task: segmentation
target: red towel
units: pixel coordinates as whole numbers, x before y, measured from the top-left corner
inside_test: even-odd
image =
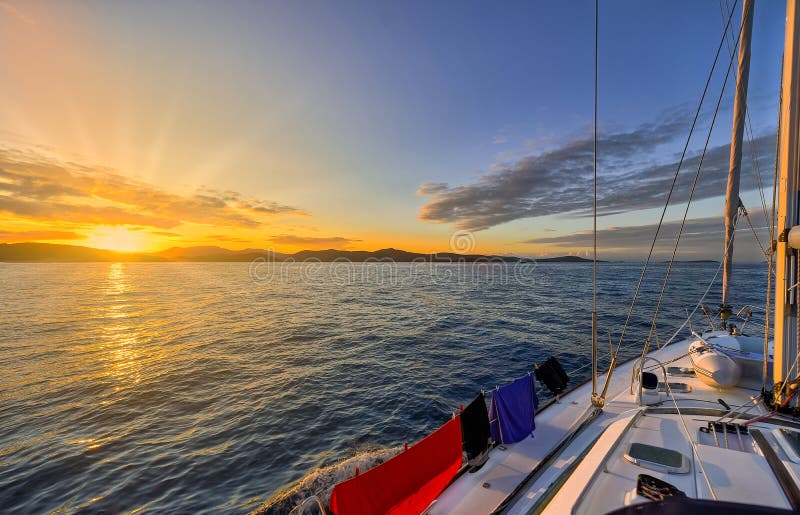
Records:
[[[373,515],[390,514],[417,515],[439,495],[455,476],[462,464],[462,434],[459,416],[446,423],[430,435],[384,463],[355,477],[337,484],[332,491],[329,506],[335,515]]]

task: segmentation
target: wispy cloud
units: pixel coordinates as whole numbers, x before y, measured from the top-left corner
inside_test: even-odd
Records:
[[[66,231],[55,231],[46,230],[42,231],[0,231],[0,242],[19,242],[36,241],[59,240],[72,240],[85,239],[86,236],[72,232]]]
[[[362,241],[363,240],[340,237],[317,237],[284,234],[271,237],[267,240],[275,244],[294,245],[303,245],[313,247],[335,247],[344,248],[354,243]]]
[[[36,147],[16,148],[0,147],[0,212],[27,219],[113,225],[131,224],[166,229],[174,228],[184,222],[250,228],[261,226],[265,217],[280,215],[307,215],[305,211],[294,207],[232,191],[219,191],[202,187],[188,195],[175,194],[146,183],[128,178],[110,169],[62,160]]]
[[[590,214],[593,170],[593,139],[586,137],[572,140],[537,154],[520,158],[515,162],[498,164],[472,184],[457,187],[446,183],[423,183],[417,193],[430,198],[422,208],[418,218],[427,222],[451,224],[460,229],[483,230],[513,220],[557,214],[580,216]],[[601,135],[598,142],[600,172],[598,209],[601,216],[662,206],[677,166],[675,161],[654,163],[650,157],[687,132],[689,116],[683,109],[677,108],[664,114],[660,122],[644,124],[628,132],[612,132]],[[721,145],[709,149],[704,161],[701,181],[695,193],[695,200],[723,195],[729,157],[729,145]],[[699,155],[694,154],[685,161],[672,203],[682,203],[687,201],[692,178],[699,162]],[[765,135],[755,139],[754,145],[761,168],[771,171],[774,158],[774,135]],[[747,147],[743,161],[742,191],[756,189],[749,148]]]
[[[723,249],[724,222],[722,217],[688,219],[681,236],[680,255],[681,259],[718,259]],[[607,228],[598,231],[598,246],[605,257],[625,257],[640,256],[648,250],[656,231],[657,224]],[[591,249],[593,242],[593,235],[591,230],[565,235],[532,238],[523,243],[545,245],[561,251],[575,251]],[[762,261],[763,257],[752,235],[752,231],[743,218],[738,224],[735,248],[739,257],[747,261]],[[671,254],[680,226],[680,221],[671,221],[663,223],[654,254],[660,258],[666,258]],[[762,245],[769,241],[768,229],[761,227],[755,227]]]
[[[8,213],[20,218],[52,222],[67,222],[80,224],[117,225],[141,225],[162,228],[172,228],[177,226],[181,223],[180,219],[137,213],[128,209],[112,206],[95,206],[56,202],[51,200],[43,201],[19,199],[4,195],[0,195],[0,212]]]

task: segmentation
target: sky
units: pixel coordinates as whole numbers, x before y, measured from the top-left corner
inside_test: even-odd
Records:
[[[590,248],[594,40],[594,2],[505,1],[501,2],[212,1],[60,2],[0,0],[0,242],[39,241],[133,251],[156,251],[175,246],[216,245],[232,249],[269,248],[284,252],[318,248],[375,249],[390,247],[422,252],[449,251],[465,240],[471,252],[533,256],[585,255]],[[646,254],[731,7],[735,7],[731,33],[720,57],[666,220],[680,221],[719,95],[740,21],[740,5],[728,0],[657,2],[609,0],[600,3],[599,59],[598,232],[601,259],[634,259]],[[758,2],[755,9],[748,108],[754,144],[744,146],[742,199],[763,242],[768,238],[754,169],[758,166],[770,204],[785,8],[780,2]],[[732,118],[735,63],[721,101],[689,217],[692,221],[680,255],[686,259],[719,258],[723,249],[722,214]],[[748,227],[739,226],[736,250],[739,261],[757,262],[761,256]],[[667,231],[657,250],[669,253],[676,231]]]

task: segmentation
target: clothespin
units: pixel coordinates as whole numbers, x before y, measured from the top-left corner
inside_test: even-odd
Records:
[[[408,442],[406,441],[404,441],[404,451],[407,451],[408,449]]]
[[[464,412],[464,408],[463,404],[460,404],[460,410],[462,414]]]
[[[355,476],[353,477],[358,477],[360,473],[360,469],[361,468],[357,467],[355,469]]]

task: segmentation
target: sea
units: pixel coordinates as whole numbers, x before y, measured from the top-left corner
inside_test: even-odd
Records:
[[[591,263],[272,263],[257,261],[250,263],[0,263],[0,513],[248,513],[258,509],[277,514],[289,509],[268,503],[310,474],[353,457],[415,442],[436,428],[483,389],[488,390],[520,377],[554,354],[576,385],[589,377],[592,279]],[[675,264],[657,318],[657,345],[710,326],[697,304],[702,300],[712,312],[720,300],[720,267],[717,262]],[[617,345],[642,268],[642,263],[599,263],[597,272],[600,367],[607,366],[612,345]],[[621,358],[638,354],[650,328],[667,267],[655,262],[645,276],[620,352]],[[754,312],[744,332],[763,336],[767,265],[736,265],[732,288],[733,309]],[[547,400],[550,394],[540,387],[540,399]]]

